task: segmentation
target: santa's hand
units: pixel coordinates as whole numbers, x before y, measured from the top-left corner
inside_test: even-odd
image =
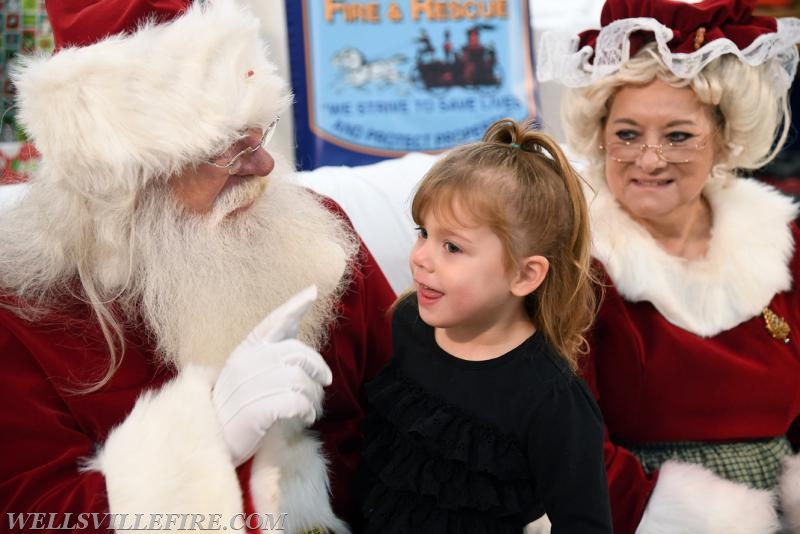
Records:
[[[320,354],[295,338],[299,321],[317,297],[316,287],[312,286],[300,292],[267,316],[230,355],[213,388],[212,399],[222,426],[223,435],[237,467],[253,455],[267,430],[278,420],[296,419],[311,425],[322,411],[323,387],[332,383],[332,372]]]
[[[673,461],[668,461],[661,466],[656,485],[636,534],[659,534],[683,532],[701,534],[769,534],[777,532],[780,526],[775,507],[775,496],[771,491],[755,489],[741,483],[737,483],[721,478],[703,466]]]

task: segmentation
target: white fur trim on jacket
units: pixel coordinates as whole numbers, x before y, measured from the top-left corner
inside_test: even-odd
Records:
[[[110,512],[133,514],[179,513],[192,514],[222,514],[221,525],[229,525],[231,517],[243,511],[242,495],[234,465],[220,432],[216,412],[211,401],[211,372],[190,365],[175,379],[159,390],[142,395],[128,417],[110,433],[101,451],[90,463],[89,468],[100,471],[105,476]]]
[[[18,118],[43,156],[38,180],[67,183],[77,190],[100,195],[112,191],[138,191],[147,181],[160,177],[164,179],[190,164],[212,156],[229,145],[244,127],[264,126],[291,103],[285,82],[277,76],[260,37],[258,18],[232,0],[196,3],[178,18],[164,24],[145,24],[134,33],[111,36],[87,47],[64,48],[53,56],[21,58],[11,71],[17,91]]]
[[[662,465],[656,485],[636,534],[768,534],[777,532],[779,526],[773,492],[753,489],[746,485],[732,482],[721,478],[699,465],[668,461]]]
[[[524,530],[524,534],[551,534],[552,525],[548,517],[545,513],[543,516],[527,525]]]
[[[87,467],[105,475],[110,513],[130,514],[205,514],[207,528],[211,514],[220,514],[219,525],[229,526],[234,516],[243,512],[242,494],[235,467],[221,433],[218,416],[211,400],[213,373],[207,369],[190,365],[175,379],[160,390],[143,394],[126,420],[111,432],[102,449]],[[271,513],[276,522],[282,513],[287,514],[281,524],[287,533],[298,532],[318,525],[337,534],[350,533],[346,524],[335,516],[330,505],[327,467],[319,441],[301,428],[289,428],[287,423],[277,423],[267,434],[253,460],[250,488],[256,511],[261,514]],[[233,525],[242,526],[238,517]]]
[[[780,499],[786,525],[790,532],[794,534],[800,534],[800,455],[784,457],[779,485],[780,491]]]
[[[713,221],[711,240],[706,258],[691,261],[673,256],[662,249],[646,230],[621,209],[605,183],[592,183],[598,195],[588,192],[593,234],[593,253],[604,265],[620,294],[630,302],[649,301],[670,322],[699,336],[708,337],[716,335],[758,315],[777,293],[787,290],[792,286],[792,277],[788,267],[795,245],[789,225],[798,212],[791,199],[769,186],[752,179],[739,178],[724,186],[709,183],[704,193],[711,206]]]
[[[339,534],[349,534],[350,530],[346,524],[335,516],[331,507],[328,471],[319,440],[304,429],[290,422],[279,422],[270,428],[254,458],[251,485],[254,504],[257,510],[265,512],[278,509],[287,516],[285,524],[287,532],[299,532],[322,526],[327,531]]]

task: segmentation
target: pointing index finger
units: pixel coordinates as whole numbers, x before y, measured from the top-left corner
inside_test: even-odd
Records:
[[[248,342],[261,343],[270,343],[296,337],[298,332],[298,326],[300,321],[310,308],[317,298],[317,288],[314,284],[300,291],[267,315],[247,336]]]

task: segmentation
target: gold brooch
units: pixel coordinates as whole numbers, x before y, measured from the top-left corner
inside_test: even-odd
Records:
[[[702,27],[699,27],[696,32],[693,44],[694,50],[698,50],[704,43],[705,40],[706,28]]]
[[[773,312],[769,307],[765,307],[762,312],[762,315],[765,321],[766,328],[772,337],[776,339],[781,340],[785,343],[789,343],[790,326],[784,319]]]

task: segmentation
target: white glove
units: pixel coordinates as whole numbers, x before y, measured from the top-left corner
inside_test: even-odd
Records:
[[[310,286],[297,294],[269,314],[237,347],[228,358],[213,388],[212,400],[222,426],[223,435],[236,466],[241,465],[254,454],[267,430],[278,420],[296,419],[311,425],[320,413],[324,394],[323,387],[332,384],[332,373],[322,356],[313,349],[296,339],[299,321],[316,299],[317,291],[315,286]]]

